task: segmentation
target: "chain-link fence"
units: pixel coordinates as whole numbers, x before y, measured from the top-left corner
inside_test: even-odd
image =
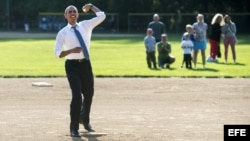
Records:
[[[163,13],[158,13],[160,17],[160,21],[161,21],[165,24],[166,32],[177,33],[181,33],[185,31],[185,28],[186,24],[192,24],[197,21],[196,18],[197,14],[185,13],[167,13],[169,14]],[[151,13],[129,13],[128,16],[128,33],[135,33],[133,32],[145,33],[146,29],[148,25],[153,19],[153,14]],[[250,13],[230,13],[232,14],[228,14],[231,16],[232,20],[236,24],[238,33],[242,33],[247,34],[245,33],[250,33],[250,29],[248,24],[250,23]],[[204,13],[204,21],[209,25],[211,25],[211,21],[214,15],[209,13]]]
[[[107,16],[104,22],[103,22],[98,26],[94,29],[94,32],[113,33],[118,33],[121,31],[131,33],[145,33],[146,29],[148,25],[153,19],[153,13],[128,13],[127,24],[122,24],[123,26],[120,25],[120,17],[118,13],[106,13]],[[30,29],[35,31],[52,32],[57,31],[63,27],[67,24],[67,22],[64,17],[63,13],[54,13],[47,12],[43,13],[39,13],[38,19],[30,21]],[[190,13],[158,13],[161,21],[165,24],[167,33],[181,33],[185,31],[185,24],[193,24],[196,20],[196,15],[198,14]],[[250,33],[250,29],[247,24],[250,23],[250,13],[228,13],[232,18],[233,22],[235,22],[237,27],[237,34],[246,34]],[[16,22],[15,24],[10,21],[10,30],[23,30],[23,22]],[[205,22],[210,25],[212,18],[215,14],[208,13],[204,13]],[[95,16],[94,14],[87,14],[81,13],[78,21],[88,19]],[[0,18],[0,30],[7,30],[7,24],[5,20]]]
[[[63,14],[64,13],[39,13],[38,25],[37,25],[39,30],[42,31],[57,31],[59,30],[67,24],[67,22],[64,17]],[[106,19],[99,25],[94,29],[94,32],[98,32],[113,33],[119,32],[119,15],[116,13],[107,13],[106,15]],[[89,19],[95,16],[94,14],[80,14],[78,21],[85,20]]]

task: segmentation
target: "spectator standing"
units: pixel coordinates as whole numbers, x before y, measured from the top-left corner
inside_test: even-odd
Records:
[[[152,64],[150,63],[154,63],[153,64],[154,69],[157,69],[156,62],[155,52],[155,48],[156,42],[155,37],[152,36],[153,32],[154,31],[150,28],[148,28],[146,32],[147,34],[148,35],[144,38],[144,42],[146,50],[146,57],[148,68],[152,69],[151,68]]]
[[[206,23],[204,22],[204,18],[203,14],[198,14],[197,17],[197,23],[196,21],[193,25],[193,28],[195,33],[194,37],[195,36],[193,55],[193,59],[194,67],[196,70],[197,59],[198,53],[200,49],[202,58],[203,69],[205,69],[205,65],[206,61],[205,63],[206,55],[205,57],[206,43],[206,36],[207,28],[208,28]]]
[[[187,24],[185,28],[186,28],[186,32],[189,34],[189,38],[193,43],[195,40],[193,27],[191,24]],[[185,40],[185,37],[183,33],[182,40]]]
[[[181,45],[181,47],[183,51],[183,61],[185,62],[186,68],[192,69],[192,55],[191,57],[193,46],[193,42],[191,41],[189,36],[190,36],[188,32],[186,32],[183,34],[184,40],[182,40]]]
[[[24,28],[25,32],[29,32],[29,21],[27,15],[24,19]]]
[[[48,23],[47,22],[47,18],[46,17],[42,17],[40,25],[40,29],[43,31],[47,31],[47,27]]]
[[[224,43],[225,53],[224,51],[225,62],[229,61],[228,60],[228,49],[229,45],[230,45],[232,53],[232,55],[234,63],[236,63],[236,51],[235,47],[237,40],[236,36],[237,28],[236,30],[236,25],[235,23],[231,21],[231,17],[229,15],[225,15],[224,18],[225,24],[222,28],[222,32],[224,36]]]
[[[154,14],[153,17],[153,21],[150,22],[148,26],[149,29],[150,27],[153,31],[153,36],[155,37],[156,41],[157,42],[161,41],[161,36],[163,33],[167,33],[165,31],[165,25],[164,23],[160,21],[160,18],[158,14]]]
[[[195,40],[194,37],[194,33],[193,26],[191,24],[187,24],[185,28],[186,28],[186,31],[189,35],[189,40],[193,41],[192,42],[192,44]],[[185,62],[184,57],[183,60],[181,67],[182,68]],[[183,33],[182,40],[182,41],[185,40],[185,37]],[[192,59],[192,54],[191,56],[191,61]],[[193,45],[192,48],[193,50]]]
[[[167,43],[167,34],[162,34],[161,37],[161,41],[157,44],[158,56],[158,64],[160,68],[164,68],[164,65],[166,65],[166,68],[170,68],[170,64],[171,64],[175,61],[175,57],[171,56],[170,57],[171,50],[172,52],[171,45],[168,41]]]
[[[224,25],[223,15],[219,13],[218,13],[216,14],[215,14],[213,18],[211,23],[211,27],[209,35],[210,49],[210,55],[207,59],[207,62],[214,62],[218,63],[218,59],[217,61],[216,56],[221,57],[220,48],[220,39],[222,34],[222,30],[221,30],[223,23]]]

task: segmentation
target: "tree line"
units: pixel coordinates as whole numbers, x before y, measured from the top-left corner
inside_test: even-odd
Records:
[[[178,11],[182,13],[215,13],[219,12],[224,14],[225,13],[249,13],[250,5],[248,4],[248,0],[186,0],[1,0],[0,5],[1,3],[0,10],[1,23],[5,23],[5,27],[9,21],[14,17],[16,21],[23,21],[26,17],[31,21],[37,21],[39,12],[63,12],[66,7],[71,4],[76,6],[80,11],[82,6],[86,3],[93,3],[102,10],[108,13],[118,13],[120,17],[120,27],[126,27],[127,21],[127,17],[128,13],[177,13]]]

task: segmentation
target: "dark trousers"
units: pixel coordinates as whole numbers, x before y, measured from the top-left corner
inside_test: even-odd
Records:
[[[192,58],[191,54],[184,54],[183,62],[185,63],[187,69],[188,68],[192,68]]]
[[[151,51],[153,52],[146,52],[146,57],[148,68],[151,68],[151,63],[153,63],[154,68],[158,67],[156,66],[156,62],[155,51]]]
[[[166,65],[166,67],[168,68],[171,66],[169,65],[175,62],[175,57],[174,56],[170,56],[162,58],[161,59],[158,55],[158,63],[159,67],[164,68],[165,63]]]
[[[72,94],[72,98],[70,106],[70,116],[71,120],[70,125],[70,130],[77,130],[79,129],[79,125],[80,117],[83,122],[88,124],[90,119],[89,120],[91,106],[92,102],[92,98],[94,94],[94,81],[91,64],[89,60],[88,60],[81,62],[73,60],[67,60],[65,63],[65,67],[68,80],[71,90]],[[82,99],[82,95],[83,93],[83,97]]]

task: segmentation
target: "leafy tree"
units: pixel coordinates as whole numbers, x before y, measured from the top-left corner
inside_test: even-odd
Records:
[[[17,21],[18,20],[20,21],[27,17],[32,21],[37,21],[39,12],[63,12],[66,6],[71,4],[75,5],[80,10],[83,4],[91,2],[96,5],[101,9],[108,13],[119,13],[120,17],[120,27],[126,28],[127,21],[127,17],[128,13],[177,13],[177,11],[184,13],[193,13],[195,14],[199,12],[202,13],[209,13],[213,14],[219,12],[224,14],[227,13],[249,13],[250,6],[248,0],[188,0],[2,0],[0,3],[1,7],[0,13],[1,17],[0,22],[3,22],[3,15],[6,15],[6,2],[9,1],[10,3],[10,16],[15,16]],[[249,22],[249,17],[247,17],[245,22]]]

